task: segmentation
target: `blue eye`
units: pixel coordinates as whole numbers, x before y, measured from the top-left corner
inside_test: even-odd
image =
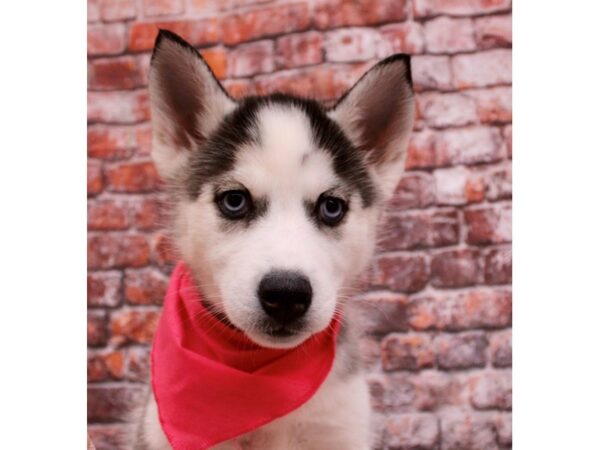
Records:
[[[218,199],[217,203],[222,213],[229,219],[239,219],[245,216],[248,212],[250,208],[250,200],[247,192],[240,190],[225,191]]]
[[[324,196],[319,200],[318,211],[319,219],[325,224],[331,226],[335,226],[342,220],[346,213],[347,209],[347,204],[340,198],[329,196]]]

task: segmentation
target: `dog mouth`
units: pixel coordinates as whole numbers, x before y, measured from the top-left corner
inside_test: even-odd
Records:
[[[296,335],[298,332],[297,330],[293,330],[287,327],[283,326],[281,326],[281,327],[273,329],[269,329],[265,330],[265,334],[266,334],[271,337],[276,338],[288,338]]]
[[[311,334],[303,324],[297,323],[283,324],[270,321],[265,321],[258,327],[254,328],[254,331],[246,333],[251,340],[262,346],[274,348],[292,348],[298,345],[308,338]]]
[[[294,337],[307,331],[306,323],[305,320],[299,319],[301,320],[287,321],[283,322],[274,320],[270,318],[265,319],[267,320],[263,320],[259,327],[261,332],[271,338],[277,338],[282,339]]]

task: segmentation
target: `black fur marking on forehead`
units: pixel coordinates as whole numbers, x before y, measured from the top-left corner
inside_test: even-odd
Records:
[[[252,143],[256,143],[258,137],[256,132],[258,127],[257,120],[258,104],[250,99],[242,101],[238,107],[225,117],[215,132],[210,135],[206,142],[202,144],[192,152],[186,178],[186,188],[188,196],[193,199],[199,195],[202,185],[208,181],[228,172],[233,168],[237,151],[241,146]]]
[[[204,183],[233,169],[237,150],[245,144],[258,143],[258,113],[264,107],[275,104],[287,106],[303,112],[308,118],[316,145],[331,155],[335,173],[351,188],[359,192],[364,208],[373,205],[376,194],[374,185],[359,151],[342,130],[340,126],[327,116],[325,109],[316,101],[283,94],[273,94],[262,97],[251,96],[240,101],[237,108],[225,117],[221,124],[205,143],[192,154],[187,179],[187,193],[192,199],[198,196]]]

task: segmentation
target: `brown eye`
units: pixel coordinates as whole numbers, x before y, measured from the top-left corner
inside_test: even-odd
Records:
[[[220,195],[217,201],[220,211],[228,218],[233,220],[242,218],[247,214],[250,208],[251,201],[247,192],[240,190],[230,190],[232,191],[227,191]]]
[[[340,198],[329,196],[324,196],[320,198],[317,208],[319,219],[325,224],[329,226],[336,226],[343,218],[347,210],[347,204]]]

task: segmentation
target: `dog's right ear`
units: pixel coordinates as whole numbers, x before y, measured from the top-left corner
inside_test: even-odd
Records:
[[[185,163],[191,151],[198,147],[217,126],[224,116],[235,107],[235,102],[227,94],[207,64],[196,49],[176,34],[166,30],[160,30],[156,39],[150,65],[149,84],[153,133],[152,155],[160,175],[167,179],[173,177]]]

